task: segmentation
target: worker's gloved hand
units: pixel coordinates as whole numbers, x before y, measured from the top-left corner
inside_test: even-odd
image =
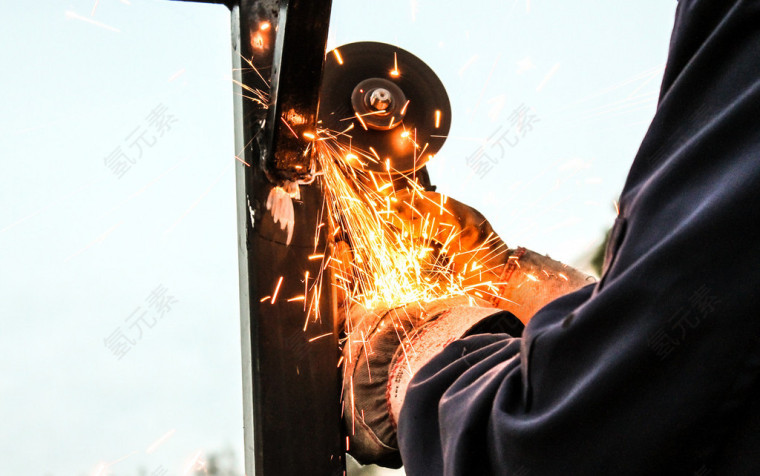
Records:
[[[396,424],[409,381],[420,368],[448,344],[471,333],[497,332],[520,336],[523,326],[511,313],[492,307],[486,301],[477,301],[465,295],[426,303],[416,303],[393,309],[369,310],[355,304],[347,313],[347,330],[349,337],[343,349],[345,370],[343,390],[344,419],[349,437],[349,452],[362,464],[372,463],[390,467],[401,467],[401,462],[397,445]]]
[[[593,278],[561,263],[523,248],[511,249],[502,241],[482,214],[467,205],[436,193],[415,191],[395,193],[394,212],[390,216],[395,227],[421,240],[433,240],[467,295],[390,309],[366,309],[356,304],[344,309],[348,339],[344,347],[344,419],[350,439],[349,452],[362,464],[374,463],[392,467],[401,466],[396,437],[396,425],[409,381],[418,370],[449,343],[472,333],[497,332],[520,336],[523,326],[539,309],[552,300],[592,282]],[[341,275],[350,276],[351,251],[347,244],[337,243],[333,251],[342,264]]]
[[[450,261],[454,271],[463,277],[463,284],[469,295],[487,300],[494,306],[511,312],[525,323],[541,308],[554,299],[594,282],[594,278],[551,258],[523,248],[509,248],[494,231],[484,216],[475,209],[453,199],[434,192],[421,192],[397,193],[392,217],[399,227],[415,235],[430,238],[441,245],[441,251]]]

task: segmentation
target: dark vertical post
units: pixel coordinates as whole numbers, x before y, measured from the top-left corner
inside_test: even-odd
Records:
[[[305,323],[304,301],[287,301],[301,294],[320,272],[321,260],[307,260],[315,248],[315,238],[322,201],[318,182],[300,186],[302,200],[294,203],[295,225],[292,243],[286,245],[286,234],[274,221],[266,206],[267,195],[274,186],[286,180],[293,181],[308,176],[311,163],[309,141],[304,135],[315,130],[319,87],[329,21],[331,0],[242,0],[232,7],[233,63],[237,82],[267,92],[270,97],[267,109],[244,97],[252,94],[235,86],[235,124],[238,235],[243,363],[246,472],[247,476],[342,475],[345,467],[339,396],[338,333],[330,285],[324,285],[320,302],[321,321]],[[323,232],[316,243],[317,252],[324,251],[326,239]],[[276,301],[272,297],[281,279]],[[309,284],[303,281],[308,270]],[[245,60],[252,61],[254,69]]]

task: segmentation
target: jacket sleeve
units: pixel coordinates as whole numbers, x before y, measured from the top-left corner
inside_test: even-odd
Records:
[[[520,339],[502,335],[475,335],[451,344],[418,372],[411,382],[401,414],[398,432],[402,456],[408,475],[514,474],[519,476],[565,474],[721,474],[715,462],[728,436],[738,428],[749,400],[760,398],[753,394],[760,372],[760,322],[758,318],[760,273],[760,130],[757,126],[760,110],[760,1],[680,0],[657,113],[632,166],[620,200],[621,210],[611,235],[602,281],[549,304],[534,316]]]

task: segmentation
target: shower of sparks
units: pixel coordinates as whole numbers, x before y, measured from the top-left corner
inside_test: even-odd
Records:
[[[458,237],[455,227],[442,243],[436,243],[433,237],[440,238],[441,220],[447,217],[424,215],[413,207],[414,201],[431,200],[421,193],[423,189],[411,176],[407,177],[408,189],[401,198],[402,192],[395,190],[393,183],[368,170],[351,166],[358,160],[365,162],[379,162],[373,155],[348,150],[336,141],[327,140],[315,142],[326,198],[326,216],[331,229],[337,232],[337,239],[349,244],[352,256],[348,263],[339,256],[328,257],[326,263],[334,272],[335,284],[349,301],[358,303],[367,308],[394,307],[415,302],[426,302],[441,298],[466,294],[462,277],[455,273],[449,261],[439,258],[438,253],[446,254],[447,246]],[[411,207],[411,213],[420,214],[420,220],[413,224],[401,218],[396,211],[398,206]],[[389,159],[382,163],[389,172],[394,172]],[[439,207],[443,214],[449,214],[447,209]]]
[[[267,87],[267,90],[264,90],[250,86],[239,81],[233,79],[232,82],[244,91],[241,95],[242,97],[252,101],[265,109],[269,107],[270,99],[268,88],[269,83],[254,64],[252,59],[249,59],[241,55],[241,60],[249,66],[239,69],[242,71],[253,71]]]
[[[425,303],[456,296],[467,296],[473,304],[476,297],[497,297],[503,283],[497,283],[489,260],[506,251],[506,246],[493,233],[467,249],[462,248],[462,225],[446,205],[447,197],[437,194],[433,200],[420,184],[416,172],[395,170],[393,156],[380,155],[371,145],[364,150],[351,146],[351,131],[355,129],[361,133],[369,127],[361,114],[356,113],[345,118],[347,127],[340,131],[321,129],[293,136],[308,143],[314,152],[316,173],[324,195],[324,205],[315,229],[313,250],[306,260],[315,266],[302,277],[303,294],[277,297],[296,283],[284,283],[282,275],[267,290],[269,295],[258,298],[261,303],[284,306],[303,303],[304,317],[303,332],[307,330],[310,322],[319,322],[323,286],[332,286],[345,321],[347,355],[344,360],[351,363],[351,342],[363,342],[366,353],[366,336],[354,333],[350,314],[345,311],[356,305],[369,309],[389,309],[415,303]],[[401,123],[396,130],[398,143],[410,145],[418,166],[431,158],[427,143],[418,138],[417,130]],[[267,108],[270,101],[267,93],[237,82],[245,97]],[[439,130],[446,119],[441,110],[431,110],[428,117]],[[353,400],[353,382],[351,378],[348,394],[341,397],[351,400],[351,421],[355,420]],[[390,77],[402,76],[395,53]],[[331,51],[340,66],[345,62],[337,48]],[[331,243],[329,250],[319,248],[320,237]],[[310,337],[309,343],[333,334],[328,333]],[[409,105],[408,100],[402,107],[402,116]],[[245,61],[258,74],[251,61]],[[492,74],[501,57],[492,66]],[[342,356],[338,364],[345,363]]]

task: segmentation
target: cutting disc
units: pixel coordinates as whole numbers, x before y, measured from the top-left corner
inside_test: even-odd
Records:
[[[450,103],[443,84],[430,67],[411,53],[392,45],[375,42],[358,42],[340,46],[327,54],[320,93],[319,115],[320,127],[334,134],[342,145],[361,158],[362,166],[377,172],[386,172],[388,164],[392,172],[407,173],[420,169],[442,146],[449,131],[451,120]],[[352,126],[345,134],[337,134]]]

